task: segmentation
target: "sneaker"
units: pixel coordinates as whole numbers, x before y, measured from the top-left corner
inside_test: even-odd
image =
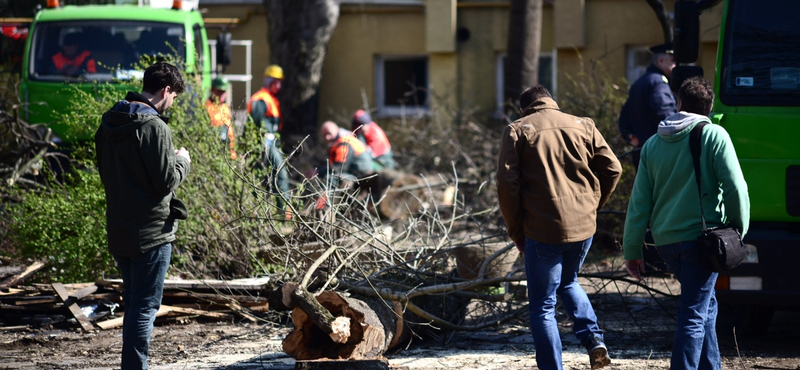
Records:
[[[592,370],[603,368],[611,363],[611,360],[608,354],[607,348],[603,341],[599,336],[594,335],[589,338],[589,342],[586,346],[590,359],[590,366]]]

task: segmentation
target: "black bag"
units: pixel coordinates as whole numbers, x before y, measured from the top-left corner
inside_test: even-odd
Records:
[[[173,193],[169,203],[169,208],[170,212],[168,217],[178,220],[186,220],[188,217],[188,209],[183,201],[176,197],[174,193]]]
[[[700,171],[700,156],[701,150],[700,139],[703,127],[708,123],[702,122],[697,124],[690,134],[690,147],[692,154],[696,179],[701,206],[701,217],[703,233],[697,240],[697,248],[701,262],[707,271],[714,272],[723,272],[736,267],[742,263],[748,254],[743,242],[739,230],[733,227],[707,228],[702,207],[702,197]]]

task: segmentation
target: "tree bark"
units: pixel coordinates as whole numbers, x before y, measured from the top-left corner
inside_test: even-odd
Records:
[[[268,37],[272,64],[278,64],[283,68],[285,77],[282,90],[278,95],[282,112],[284,141],[291,146],[307,135],[311,135],[312,145],[316,142],[316,133],[318,114],[318,90],[328,43],[337,23],[339,14],[339,3],[335,0],[264,0],[269,28]]]
[[[667,43],[673,41],[672,25],[670,23],[666,8],[664,4],[663,0],[646,0],[648,4],[653,10],[659,21],[661,25],[664,36],[664,42]]]
[[[504,73],[504,98],[506,103],[505,112],[514,111],[520,95],[524,89],[538,82],[538,69],[541,41],[542,13],[542,6],[543,0],[511,0],[507,54],[507,58]]]
[[[316,296],[317,304],[323,306],[319,308],[297,301],[308,297],[292,296],[297,305],[292,314],[293,330],[282,343],[284,352],[297,360],[334,359],[371,359],[382,355],[389,349],[406,343],[410,335],[402,318],[402,309],[399,304],[378,299],[368,299],[360,300],[348,297],[346,298],[333,291],[325,291]],[[332,340],[325,329],[318,326],[318,317],[327,315],[350,318],[349,335],[344,343],[337,343]]]

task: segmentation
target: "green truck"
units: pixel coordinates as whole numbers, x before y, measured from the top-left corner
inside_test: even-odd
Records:
[[[796,142],[800,132],[800,23],[795,19],[800,10],[800,2],[792,0],[724,0],[715,77],[715,98],[711,121],[724,127],[730,135],[748,186],[751,205],[750,230],[744,240],[749,252],[748,259],[740,266],[719,276],[716,289],[720,310],[717,327],[728,333],[735,325],[737,334],[765,332],[769,327],[775,308],[800,308],[800,165],[800,145]],[[678,65],[673,72],[673,83],[677,85],[686,78],[704,73],[699,67],[689,65],[697,60],[700,12],[718,4],[720,0],[683,1],[676,2],[675,51]]]
[[[24,105],[23,118],[32,123],[45,123],[52,129],[57,141],[68,142],[91,139],[88,133],[76,134],[58,122],[57,113],[65,111],[68,103],[75,95],[72,86],[90,92],[101,83],[110,82],[113,87],[122,90],[128,89],[124,81],[141,76],[141,69],[135,68],[145,56],[158,57],[173,56],[185,61],[187,74],[200,77],[204,91],[209,88],[212,68],[209,55],[209,45],[203,19],[197,10],[176,9],[129,5],[91,5],[46,8],[39,11],[32,20],[23,59],[22,78],[20,86],[20,97]]]

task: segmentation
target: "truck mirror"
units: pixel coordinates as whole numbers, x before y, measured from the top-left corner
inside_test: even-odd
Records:
[[[683,65],[685,66],[678,66],[674,67],[671,73],[670,86],[671,90],[676,94],[682,83],[689,78],[698,76],[703,77],[704,73],[703,68],[699,66]]]
[[[697,61],[699,48],[699,19],[700,11],[696,2],[687,0],[680,0],[675,3],[675,13],[676,18],[674,32],[674,53],[677,64],[684,63],[693,63]]]
[[[231,45],[232,41],[232,34],[224,31],[217,35],[216,52],[216,64],[226,66],[231,63],[232,49]]]

